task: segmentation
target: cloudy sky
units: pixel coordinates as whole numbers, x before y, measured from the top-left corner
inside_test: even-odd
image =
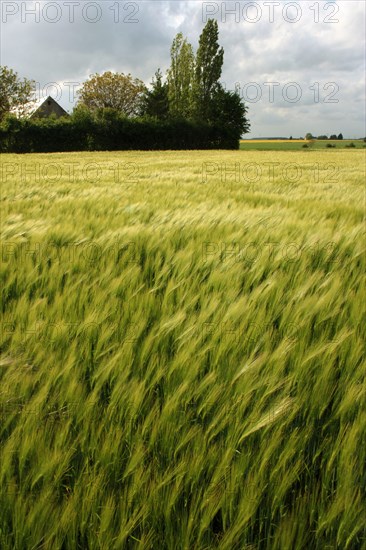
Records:
[[[201,30],[209,17],[217,18],[219,26],[219,41],[225,51],[222,83],[229,89],[238,91],[248,106],[252,132],[246,137],[285,136],[300,137],[311,131],[314,135],[339,133],[352,138],[365,136],[365,22],[366,1],[362,0],[315,1],[305,0],[290,2],[284,0],[251,2],[134,0],[72,1],[15,1],[1,0],[1,63],[36,81],[40,95],[52,95],[70,112],[78,99],[74,90],[92,74],[109,70],[130,73],[148,83],[159,66],[164,74],[170,63],[170,46],[175,35],[182,31],[196,51]]]

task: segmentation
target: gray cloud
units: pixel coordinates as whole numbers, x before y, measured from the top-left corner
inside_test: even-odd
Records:
[[[365,2],[351,0],[330,3],[322,0],[316,3],[301,0],[288,7],[289,2],[272,3],[274,21],[270,21],[270,7],[263,2],[230,2],[164,1],[74,1],[73,21],[70,12],[73,6],[64,1],[23,2],[1,0],[1,64],[14,68],[20,75],[35,79],[43,89],[48,82],[83,82],[91,73],[112,70],[129,73],[149,83],[158,66],[165,72],[169,65],[171,43],[177,32],[183,32],[196,50],[199,36],[209,13],[213,13],[219,24],[219,40],[225,51],[224,67],[222,79],[228,89],[234,89],[237,82],[242,89],[252,81],[260,88],[261,98],[256,102],[247,101],[252,128],[251,135],[303,135],[308,131],[318,134],[340,132],[351,137],[365,136],[364,84],[365,62],[363,49],[364,35]],[[294,87],[285,87],[295,81],[302,91],[299,102],[287,101],[284,92],[297,92]],[[66,109],[73,109],[64,86],[60,102]],[[269,82],[280,83],[274,89],[273,102],[269,100]],[[38,9],[39,21],[29,12]],[[339,90],[330,87],[323,89],[329,83],[335,83]],[[294,20],[301,13],[299,20],[292,24],[285,18]],[[310,7],[319,5],[319,13]],[[229,14],[234,8],[238,12]]]

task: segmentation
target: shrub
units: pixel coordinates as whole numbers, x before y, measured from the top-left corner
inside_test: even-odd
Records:
[[[182,119],[159,120],[147,117],[143,118],[127,118],[111,110],[102,110],[92,114],[84,109],[77,109],[71,117],[56,119],[25,119],[21,120],[14,117],[7,117],[0,126],[0,133],[1,141],[0,152],[15,153],[50,152],[62,152],[96,150],[102,151],[107,150],[113,151],[120,150],[215,149],[238,149],[240,136],[237,130],[228,125],[223,125],[193,122]]]

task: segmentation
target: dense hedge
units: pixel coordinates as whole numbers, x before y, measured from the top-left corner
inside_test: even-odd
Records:
[[[18,119],[11,116],[6,118],[0,125],[0,152],[15,153],[50,152],[120,150],[215,149],[238,149],[240,137],[234,129],[205,124],[200,124],[185,120],[172,120],[162,121],[151,119],[132,119],[124,118],[108,112],[94,116],[89,113],[81,112],[68,118],[54,119]]]

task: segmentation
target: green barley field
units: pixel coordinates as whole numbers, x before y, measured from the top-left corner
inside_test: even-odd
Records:
[[[2,155],[1,208],[0,491],[0,549],[5,550],[120,550],[263,550],[361,550],[366,548],[365,271],[365,150],[327,150],[271,151],[144,152]]]

